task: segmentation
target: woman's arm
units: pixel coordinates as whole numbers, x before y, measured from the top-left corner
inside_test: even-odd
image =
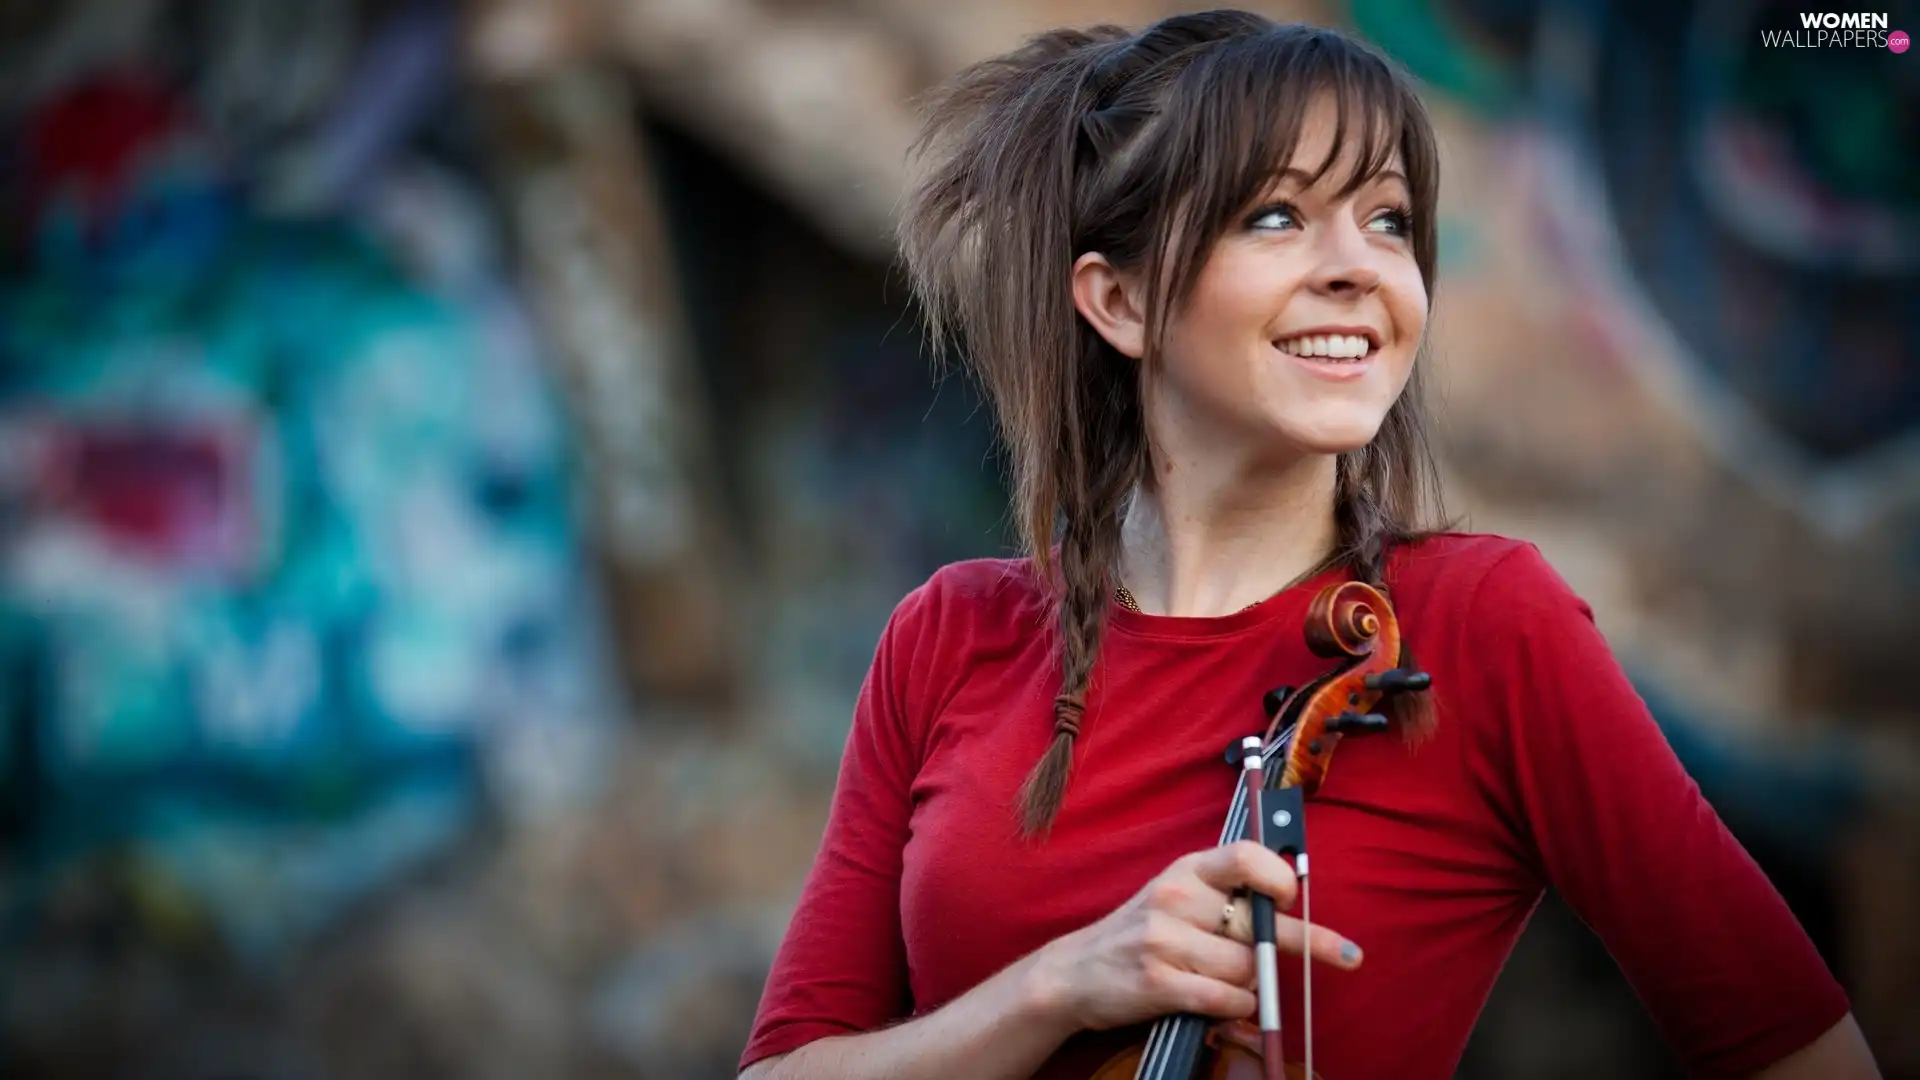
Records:
[[[1530,545],[1514,551],[1481,579],[1469,619],[1482,669],[1463,679],[1464,701],[1473,703],[1470,759],[1484,790],[1514,827],[1514,847],[1598,935],[1689,1072],[1706,1077],[1750,1077],[1818,1045],[1825,1062],[1827,1036],[1849,1013],[1847,997],[1788,905],[1702,796],[1592,620],[1591,611]]]
[[[765,984],[749,1040],[740,1057],[743,1066],[768,1061],[818,1040],[877,1029],[910,1011],[909,975],[900,919],[899,892],[911,813],[910,788],[921,754],[920,697],[937,654],[929,645],[938,626],[939,575],[901,600],[878,640],[873,661],[857,697],[824,835]]]
[[[1030,1077],[1069,1036],[1082,1029],[1111,1030],[1177,1012],[1241,1020],[1255,1012],[1255,966],[1248,904],[1235,905],[1224,934],[1213,926],[1224,903],[1243,888],[1272,897],[1279,908],[1291,908],[1299,887],[1292,870],[1277,854],[1252,841],[1243,841],[1181,856],[1114,911],[1093,924],[1057,938],[941,1008],[910,1021],[861,1034],[821,1037],[781,1057],[769,1056],[741,1073],[743,1080],[910,1080],[961,1075],[989,1079]],[[1315,960],[1350,970],[1362,963],[1359,948],[1326,926],[1307,927],[1292,916],[1280,916],[1277,928],[1282,951],[1297,955],[1306,948]]]
[[[1880,1073],[1854,1017],[1849,1013],[1843,1020],[1807,1046],[1755,1074],[1752,1080],[1880,1080]]]
[[[1037,953],[1019,961],[939,1009],[903,1023],[865,1033],[821,1039],[786,1054],[758,1061],[740,1074],[740,1080],[880,1080],[911,1080],[965,1076],[988,1080],[1030,1077],[1075,1029],[1041,982]]]

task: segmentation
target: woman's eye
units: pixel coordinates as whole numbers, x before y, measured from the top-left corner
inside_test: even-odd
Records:
[[[1406,235],[1410,232],[1411,216],[1407,211],[1394,209],[1383,211],[1372,219],[1368,226],[1378,231],[1383,231],[1393,235]]]
[[[1289,207],[1277,206],[1263,209],[1256,212],[1249,222],[1250,227],[1256,229],[1283,229],[1291,227],[1295,224],[1294,211]]]

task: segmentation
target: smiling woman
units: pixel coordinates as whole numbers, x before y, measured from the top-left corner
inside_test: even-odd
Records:
[[[1873,1077],[1845,996],[1777,894],[1699,796],[1593,624],[1591,612],[1529,543],[1427,525],[1434,478],[1421,407],[1422,349],[1433,290],[1438,157],[1426,114],[1406,77],[1347,35],[1229,11],[1171,17],[1141,32],[1058,30],[962,74],[935,104],[920,150],[928,166],[903,208],[901,244],[938,342],[964,339],[1011,451],[1027,557],[951,564],[903,600],[883,634],[857,705],[825,837],[768,983],[742,1067],[751,1077],[1111,1077],[1152,1022],[1178,1013],[1235,1022],[1260,1014],[1267,1076],[1448,1078],[1506,956],[1549,885],[1602,937],[1691,1071],[1707,1077]],[[1218,847],[1219,809],[1236,782],[1219,751],[1266,730],[1277,686],[1305,686],[1327,674],[1300,631],[1325,589],[1356,579],[1390,596],[1402,644],[1397,689],[1385,716],[1350,716],[1354,729],[1397,728],[1406,739],[1356,738],[1302,807],[1314,872],[1250,840]],[[1285,912],[1252,949],[1245,892]],[[1255,962],[1268,941],[1297,959],[1282,976]],[[1140,1076],[1189,1075],[1154,1050]]]
[[[1365,448],[1398,401],[1417,425],[1419,401],[1405,393],[1426,325],[1428,300],[1422,263],[1430,237],[1415,238],[1413,198],[1397,148],[1370,155],[1359,139],[1337,143],[1338,133],[1360,126],[1346,117],[1347,98],[1323,91],[1307,105],[1287,166],[1253,196],[1257,206],[1229,220],[1150,358],[1140,282],[1097,250],[1080,255],[1072,271],[1075,308],[1109,345],[1130,360],[1144,361],[1143,406],[1148,445],[1173,458],[1190,458],[1201,450],[1182,446],[1184,436],[1200,432],[1233,439],[1223,464],[1241,452],[1336,455]],[[1423,445],[1406,447],[1425,466]],[[1379,123],[1377,139],[1388,140],[1392,129]],[[1419,208],[1424,221],[1434,213],[1430,205]]]
[[[1155,551],[1156,517],[1187,491],[1240,489],[1243,469],[1256,488],[1339,489],[1333,501],[1303,514],[1269,489],[1254,500],[1246,527],[1274,514],[1308,526],[1283,530],[1294,550],[1228,584],[1232,598],[1197,580],[1197,604],[1232,610],[1336,561],[1379,585],[1390,546],[1420,536],[1422,507],[1436,488],[1415,364],[1434,270],[1438,153],[1421,102],[1391,68],[1342,36],[1231,11],[1168,19],[1136,37],[1112,28],[1040,37],[1023,51],[965,72],[935,109],[922,143],[934,166],[909,200],[901,228],[903,252],[927,307],[935,341],[961,327],[1014,450],[1017,512],[1040,579],[1054,579],[1052,539],[1059,518],[1058,615],[1064,680],[1055,705],[1057,739],[1022,793],[1028,831],[1043,828],[1058,800],[1114,584],[1175,614],[1189,607],[1135,562]],[[1276,363],[1277,345],[1314,327],[1315,312],[1353,311],[1356,297],[1384,347],[1347,392],[1302,394],[1301,374],[1327,366]],[[982,243],[977,216],[1012,207],[1000,243]]]

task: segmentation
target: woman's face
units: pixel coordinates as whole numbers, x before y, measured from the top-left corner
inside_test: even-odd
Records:
[[[1309,114],[1294,159],[1258,207],[1234,222],[1216,243],[1186,304],[1168,322],[1161,361],[1144,382],[1148,430],[1164,452],[1267,456],[1268,451],[1330,455],[1359,448],[1372,439],[1409,377],[1426,322],[1428,304],[1409,229],[1410,193],[1397,158],[1345,198],[1335,190],[1351,172],[1344,159],[1325,171],[1318,184],[1304,185],[1331,148],[1336,112],[1325,98]],[[1102,318],[1089,317],[1123,352],[1140,356],[1138,335],[1110,333]],[[1076,297],[1088,312],[1081,286],[1076,280]]]

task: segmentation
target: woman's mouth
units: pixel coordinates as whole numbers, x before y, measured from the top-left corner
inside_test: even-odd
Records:
[[[1338,379],[1352,379],[1363,375],[1370,367],[1378,346],[1370,337],[1356,334],[1311,334],[1274,341],[1275,348],[1299,361],[1309,371],[1319,376]]]

